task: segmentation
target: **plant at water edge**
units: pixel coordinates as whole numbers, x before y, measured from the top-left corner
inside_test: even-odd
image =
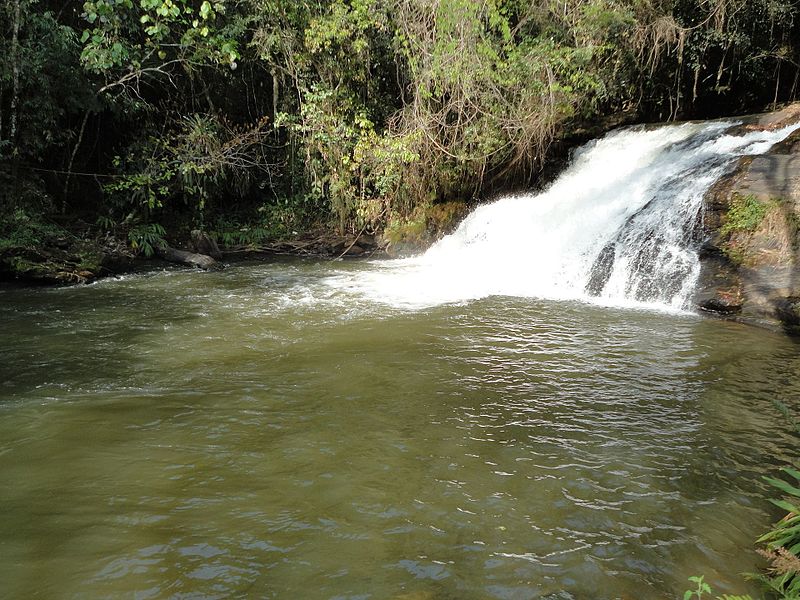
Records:
[[[696,584],[696,589],[692,590],[693,589],[686,590],[683,596],[683,600],[690,600],[694,598],[701,600],[704,594],[710,594],[711,590],[710,586],[704,582],[704,576],[695,576],[689,577],[689,581]]]
[[[800,599],[800,507],[800,487],[796,487],[800,480],[800,470],[784,466],[782,471],[796,481],[791,483],[779,478],[764,477],[767,482],[787,495],[787,500],[772,499],[771,502],[788,513],[785,517],[775,524],[771,530],[760,538],[757,542],[766,543],[766,548],[758,552],[770,561],[770,574],[753,576],[761,582],[784,599]]]
[[[143,254],[148,258],[154,255],[156,248],[162,248],[167,245],[164,239],[166,232],[161,225],[153,223],[154,224],[144,224],[133,227],[128,234],[128,238],[133,249]]]
[[[693,576],[688,578],[690,582],[696,585],[696,589],[691,589],[684,591],[683,600],[690,600],[694,598],[697,600],[701,600],[706,595],[712,594],[712,589],[708,584],[704,582],[704,576]],[[721,596],[716,596],[716,600],[753,600],[749,595],[741,596],[733,596],[725,594]]]

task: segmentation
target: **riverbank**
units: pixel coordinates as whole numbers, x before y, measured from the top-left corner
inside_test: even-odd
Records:
[[[288,236],[242,243],[238,240],[248,239],[248,227],[230,231],[185,231],[177,236],[153,235],[144,242],[123,228],[105,230],[82,222],[58,223],[45,217],[31,217],[18,210],[14,221],[5,224],[5,231],[0,230],[0,281],[13,281],[36,285],[65,285],[90,283],[104,277],[161,267],[167,262],[183,263],[191,267],[214,265],[201,260],[193,263],[159,250],[165,248],[214,258],[221,265],[231,261],[279,256],[313,257],[332,259],[397,258],[424,251],[435,241],[452,230],[469,211],[470,205],[465,202],[447,202],[420,207],[407,217],[398,217],[388,220],[382,229],[364,229],[354,233],[340,233],[331,225],[315,224]],[[219,249],[220,255],[209,249],[210,245]]]

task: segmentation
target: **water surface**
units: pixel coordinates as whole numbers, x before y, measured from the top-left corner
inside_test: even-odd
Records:
[[[795,404],[800,391],[800,348],[785,336],[694,316],[500,296],[410,311],[368,301],[340,283],[371,265],[289,261],[232,267],[221,273],[166,272],[141,275],[70,289],[0,289],[0,596],[11,598],[393,598],[398,599],[659,598],[680,596],[690,575],[704,573],[718,592],[753,592],[738,574],[760,566],[751,543],[780,514],[765,501],[772,494],[758,479],[796,455],[796,441],[780,427],[770,400],[779,397]]]

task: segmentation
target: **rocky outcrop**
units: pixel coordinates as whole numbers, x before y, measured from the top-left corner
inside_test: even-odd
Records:
[[[800,190],[800,129],[772,148],[766,155],[741,158],[733,171],[717,182],[706,195],[703,222],[706,239],[701,252],[702,270],[697,293],[697,304],[703,310],[752,324],[774,328],[782,328],[792,333],[800,333]],[[751,119],[742,126],[746,130],[755,128],[774,129],[800,122],[800,105],[792,105],[786,109]]]

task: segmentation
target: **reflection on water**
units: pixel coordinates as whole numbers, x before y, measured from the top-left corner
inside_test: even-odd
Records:
[[[738,574],[758,568],[751,541],[776,517],[759,477],[793,456],[796,441],[777,428],[771,398],[798,398],[800,351],[788,338],[735,325],[673,315],[499,297],[412,312],[370,304],[322,283],[326,277],[369,266],[288,262],[232,268],[220,274],[158,273],[80,288],[0,291],[0,578],[3,597],[199,597],[477,599],[677,597],[689,575],[704,573],[719,592],[752,592]]]

